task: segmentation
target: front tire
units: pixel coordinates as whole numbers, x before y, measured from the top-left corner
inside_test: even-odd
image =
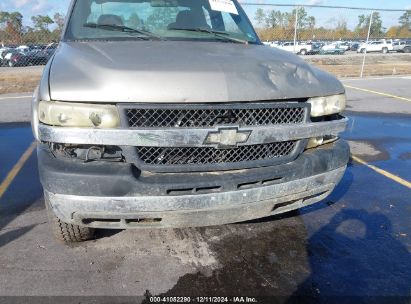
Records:
[[[366,49],[364,48],[360,50],[360,53],[364,54],[366,51]]]
[[[388,48],[383,48],[382,51],[383,54],[387,54],[388,52]]]
[[[57,240],[62,241],[68,244],[70,243],[74,243],[86,241],[92,239],[94,236],[94,229],[66,223],[62,222],[55,214],[52,209],[50,203],[45,195],[45,203],[48,217],[51,227],[54,236]]]
[[[306,49],[302,49],[300,52],[301,55],[306,55],[307,54],[307,50]]]

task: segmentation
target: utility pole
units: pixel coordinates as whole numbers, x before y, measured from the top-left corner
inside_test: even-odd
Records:
[[[297,34],[298,18],[298,11],[299,7],[296,7],[295,19],[295,23],[294,38],[294,55],[296,52],[296,48],[297,38]]]
[[[370,17],[370,19],[368,31],[366,42],[365,52],[364,53],[362,66],[361,71],[360,78],[363,78],[363,74],[365,65],[367,50],[368,45],[370,36],[371,26],[372,24],[374,11],[372,11]]]

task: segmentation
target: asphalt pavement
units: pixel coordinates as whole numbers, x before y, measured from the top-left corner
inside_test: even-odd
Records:
[[[384,299],[394,303],[410,303],[411,287],[411,77],[344,80],[349,101],[346,114],[350,119],[350,124],[343,137],[351,143],[353,158],[341,182],[329,198],[319,203],[285,215],[244,223],[205,228],[133,230],[125,231],[100,231],[96,239],[82,244],[68,246],[53,240],[47,222],[35,154],[27,152],[33,141],[29,122],[30,94],[0,96],[0,269],[0,296],[141,296],[155,295],[186,296],[245,295],[249,296],[276,295],[279,303],[290,303],[291,296],[304,296],[304,302],[322,302],[325,296],[339,297],[338,302],[348,296],[351,303],[376,299]]]

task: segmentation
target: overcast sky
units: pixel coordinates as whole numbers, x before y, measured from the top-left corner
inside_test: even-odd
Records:
[[[30,17],[39,14],[46,14],[53,15],[56,11],[65,14],[70,0],[0,0],[0,10],[5,11],[13,11],[18,10],[25,16],[25,24],[30,24]],[[295,4],[312,4],[335,5],[344,6],[363,7],[391,9],[411,9],[411,0],[397,0],[393,1],[383,0],[298,0],[280,0],[276,1],[256,0],[241,0],[241,2],[268,3]],[[324,25],[330,25],[340,18],[346,19],[350,27],[354,27],[357,21],[357,16],[368,12],[362,11],[341,10],[333,9],[329,10],[325,9],[313,8],[309,10],[309,14],[314,15],[317,20],[317,24]],[[398,18],[401,13],[382,13],[384,27],[388,27],[397,23]],[[247,14],[253,20],[256,7],[245,7]],[[283,8],[282,11],[288,11],[292,8]],[[270,7],[262,7],[266,9],[271,9]],[[279,9],[274,6],[272,9]]]

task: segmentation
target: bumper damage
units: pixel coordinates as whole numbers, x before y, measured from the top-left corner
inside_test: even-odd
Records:
[[[133,172],[126,167],[113,172],[111,167],[118,164],[77,164],[72,161],[64,161],[50,157],[45,151],[39,149],[40,173],[46,196],[56,215],[64,222],[96,228],[116,228],[188,227],[217,225],[243,221],[270,216],[296,209],[318,202],[329,195],[343,176],[349,156],[349,150],[346,143],[340,140],[316,149],[306,151],[294,161],[285,165],[254,169],[262,171],[243,170],[221,173],[198,173],[182,174],[178,180],[174,174],[156,174],[144,177],[142,173]],[[184,182],[188,188],[194,187],[193,183],[202,184],[210,180],[215,184],[222,183],[221,187],[204,187],[212,190],[204,193],[194,191],[181,194],[177,192],[162,192],[163,187],[174,180]],[[251,173],[256,176],[267,176],[268,183],[261,181],[257,183],[246,182],[252,180]],[[77,169],[84,167],[84,173]]]

